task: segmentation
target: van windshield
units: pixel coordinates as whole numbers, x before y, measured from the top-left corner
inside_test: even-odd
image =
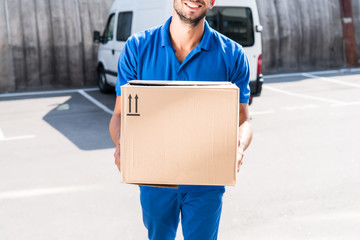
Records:
[[[219,32],[230,38],[238,43],[244,47],[246,47],[254,45],[254,30],[252,13],[250,8],[244,7],[215,7],[207,13],[206,19],[210,26]]]

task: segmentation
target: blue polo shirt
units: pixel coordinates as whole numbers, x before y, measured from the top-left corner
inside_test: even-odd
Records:
[[[171,43],[169,29],[171,21],[171,16],[164,25],[141,32],[135,34],[128,39],[120,55],[118,63],[118,75],[115,89],[118,96],[121,96],[121,86],[132,80],[170,80],[193,81],[229,81],[236,84],[240,90],[239,102],[243,103],[247,103],[250,95],[249,82],[249,78],[250,72],[247,58],[241,46],[228,38],[209,27],[208,23],[205,20],[205,28],[202,40],[199,45],[192,50],[181,64],[176,57],[174,48]],[[223,188],[223,186],[190,186],[183,185],[179,186],[179,191],[199,191]]]
[[[117,96],[121,96],[121,86],[125,84],[130,80],[170,80],[193,81],[229,81],[236,84],[240,91],[239,101],[242,103],[247,103],[250,95],[249,80],[250,72],[247,58],[241,46],[228,38],[209,27],[208,23],[205,20],[205,29],[203,37],[199,45],[192,50],[181,64],[176,57],[170,38],[169,28],[171,21],[171,16],[164,25],[141,32],[137,33],[129,38],[124,47],[120,55],[118,63],[118,74],[116,86],[116,90]]]

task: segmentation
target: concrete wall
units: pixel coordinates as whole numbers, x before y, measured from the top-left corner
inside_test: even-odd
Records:
[[[343,42],[342,37],[342,29],[339,6],[339,0],[319,0],[315,1],[309,0],[271,0],[265,1],[261,0],[257,0],[260,16],[261,23],[264,27],[263,38],[263,72],[269,73],[316,70],[334,68],[340,68],[344,66]]]
[[[40,89],[89,85],[94,85],[96,74],[95,70],[97,46],[92,43],[92,30],[103,30],[107,15],[113,1],[109,0],[0,0],[0,75],[0,91],[6,91]],[[9,12],[7,20],[5,12]],[[11,38],[11,43],[7,40]]]

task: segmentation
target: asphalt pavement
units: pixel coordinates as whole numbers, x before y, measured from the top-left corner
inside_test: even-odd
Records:
[[[226,188],[219,237],[223,240],[246,239],[274,239],[281,240],[338,239],[357,240],[360,236],[360,125],[360,68],[346,70],[276,75],[265,76],[262,95],[254,100],[250,107],[251,119],[254,130],[253,142],[245,154],[244,163],[239,173],[237,186]],[[146,232],[142,224],[138,186],[122,184],[113,160],[113,146],[108,131],[108,126],[115,99],[115,94],[102,94],[96,88],[58,91],[0,94],[0,240],[47,240],[51,239],[84,240],[146,239]],[[177,240],[182,239],[180,227]]]

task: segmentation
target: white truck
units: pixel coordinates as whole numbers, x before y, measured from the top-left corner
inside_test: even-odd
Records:
[[[165,23],[168,18],[172,15],[173,7],[173,1],[165,0],[153,0],[149,1],[141,0],[115,0],[111,8],[104,32],[94,31],[94,42],[99,43],[97,71],[98,73],[98,85],[101,92],[112,92],[116,82],[117,76],[117,64],[120,53],[128,37],[137,32]],[[261,37],[262,27],[260,24],[258,10],[255,0],[216,0],[214,8],[208,12],[206,19],[211,27],[242,45],[249,60],[250,70],[250,84],[251,92],[250,103],[252,102],[252,98],[261,94],[263,79],[261,72],[262,60],[262,50]]]

